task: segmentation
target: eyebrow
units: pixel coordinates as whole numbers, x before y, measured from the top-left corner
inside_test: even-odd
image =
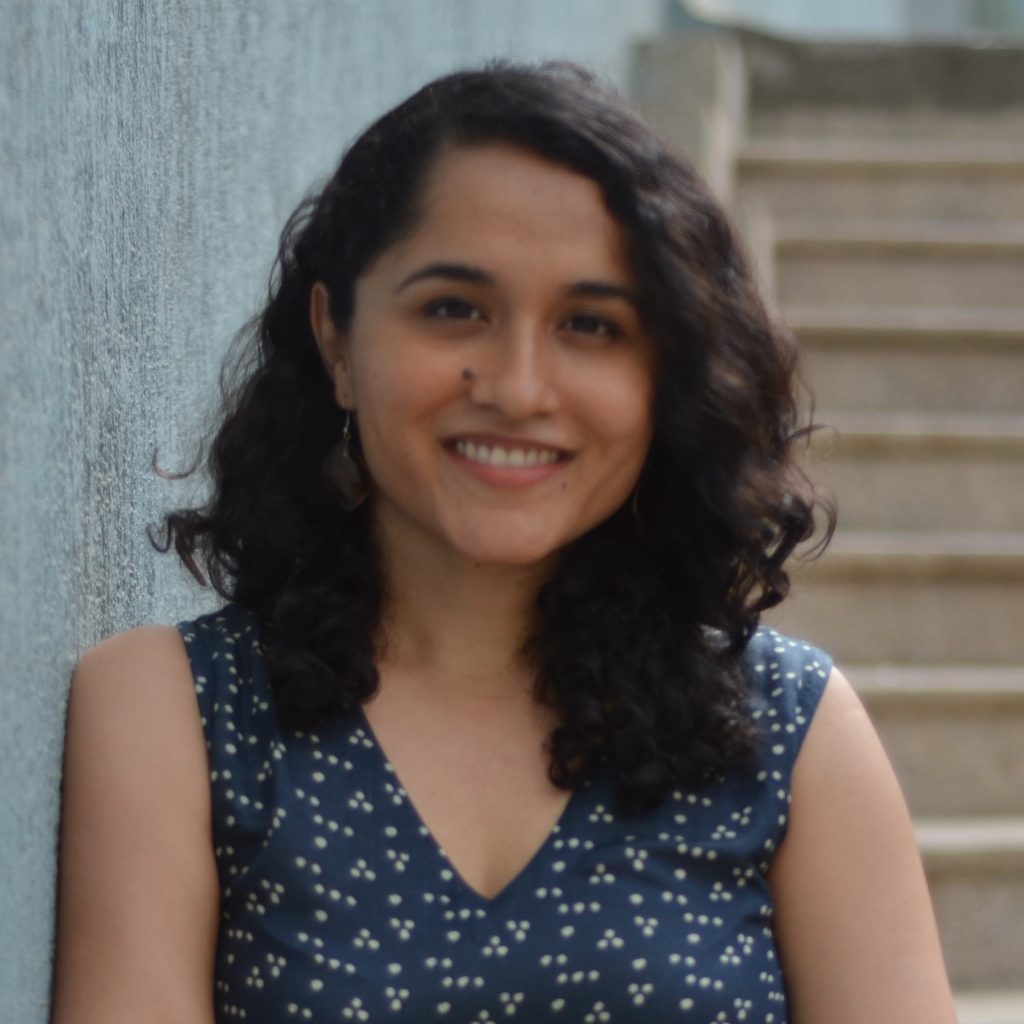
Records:
[[[497,282],[494,276],[481,268],[459,263],[435,262],[418,269],[403,279],[394,290],[396,294],[415,283],[425,279],[434,278],[495,287]],[[572,297],[625,300],[633,305],[637,305],[637,295],[633,289],[617,283],[597,280],[582,280],[567,286],[564,290],[565,294]]]
[[[462,264],[438,262],[429,264],[412,273],[403,279],[395,289],[396,294],[415,283],[428,278],[438,278],[455,281],[493,286],[495,282],[494,277],[482,269]]]
[[[594,298],[615,298],[624,300],[637,306],[637,296],[634,290],[622,285],[609,282],[584,280],[568,286],[565,290],[566,294],[573,297]]]

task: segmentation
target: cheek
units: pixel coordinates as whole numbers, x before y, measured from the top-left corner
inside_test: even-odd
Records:
[[[622,449],[624,457],[637,458],[641,463],[646,456],[653,434],[653,383],[649,374],[635,372],[618,378],[616,388],[605,390],[602,400],[602,420],[613,434],[610,438],[611,443]]]
[[[436,416],[453,401],[451,381],[435,367],[419,365],[414,361],[396,357],[394,366],[386,367],[368,390],[372,404],[372,414],[381,432],[395,437],[399,443],[410,443],[409,434],[425,435]]]
[[[452,382],[438,368],[419,361],[405,353],[394,352],[391,357],[363,365],[354,381],[357,391],[359,421],[365,455],[374,474],[407,473],[407,468],[437,443],[436,418],[451,400]]]

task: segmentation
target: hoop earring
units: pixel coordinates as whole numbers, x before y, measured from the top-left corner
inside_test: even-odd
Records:
[[[352,412],[346,409],[346,416],[341,439],[329,451],[325,460],[324,473],[330,485],[337,495],[342,506],[348,511],[354,510],[364,502],[370,490],[365,470],[355,452],[352,429]]]

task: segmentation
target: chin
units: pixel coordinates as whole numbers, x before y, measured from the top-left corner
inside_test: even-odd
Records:
[[[449,546],[475,565],[515,568],[543,567],[553,564],[564,549],[599,524],[600,520],[592,522],[589,516],[570,523],[562,522],[540,521],[540,516],[504,516],[491,514],[451,524],[443,533]]]
[[[524,569],[543,566],[553,561],[561,549],[516,550],[500,549],[488,549],[465,552],[467,558],[477,566],[516,569]]]
[[[527,568],[533,566],[541,566],[552,561],[569,541],[560,540],[556,542],[538,538],[525,538],[516,540],[506,537],[499,540],[494,536],[492,531],[490,536],[480,539],[479,543],[464,543],[458,546],[463,556],[477,565],[514,568]]]

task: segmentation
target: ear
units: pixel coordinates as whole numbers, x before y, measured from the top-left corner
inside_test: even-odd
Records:
[[[346,335],[336,326],[330,312],[329,291],[321,280],[313,284],[310,295],[310,325],[327,374],[333,381],[336,400],[344,409],[355,409],[348,368]]]

